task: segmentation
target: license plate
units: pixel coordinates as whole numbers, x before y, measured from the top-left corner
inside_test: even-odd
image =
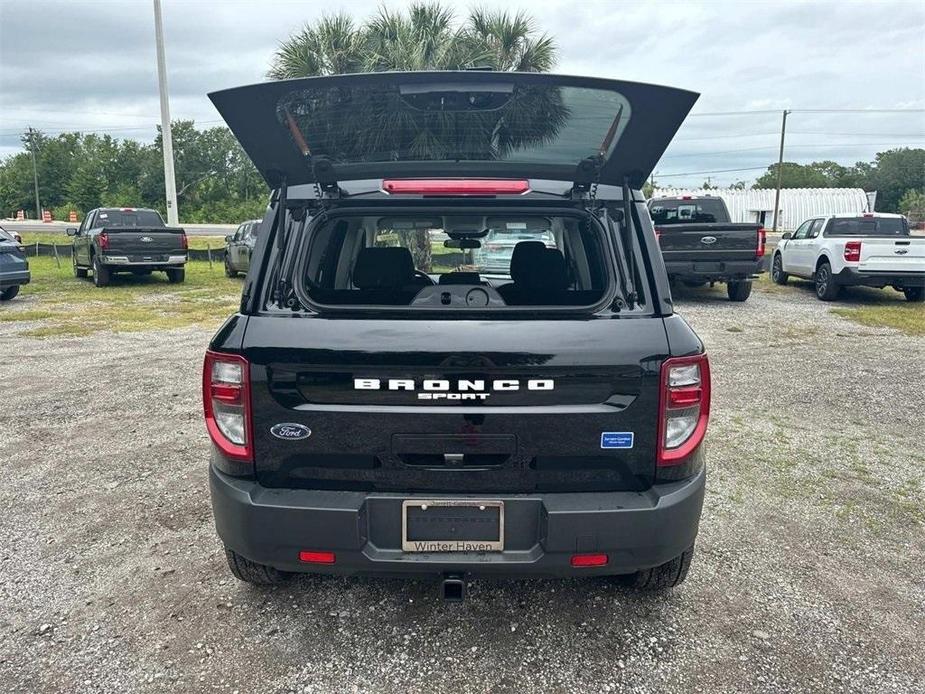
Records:
[[[490,552],[503,550],[504,524],[504,503],[498,500],[442,500],[404,500],[402,506],[402,549],[406,552]]]

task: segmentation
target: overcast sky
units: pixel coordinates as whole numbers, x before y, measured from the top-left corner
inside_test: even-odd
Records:
[[[561,51],[557,72],[659,83],[699,91],[703,96],[656,169],[662,185],[700,185],[708,176],[717,184],[753,179],[776,156],[781,109],[925,109],[925,2],[693,2],[582,2],[575,0],[512,1],[485,0],[472,5],[521,7],[533,13],[540,29],[554,35]],[[150,141],[159,121],[152,0],[92,1],[0,0],[0,157],[20,150],[19,134],[28,124],[52,134],[65,130],[98,131]],[[379,2],[327,2],[163,0],[172,118],[192,118],[204,126],[221,122],[205,95],[209,91],[263,80],[277,42],[322,13],[342,7],[363,18],[376,10]],[[871,159],[876,151],[897,146],[925,147],[925,113],[794,113],[788,120],[787,160],[832,159],[846,164]],[[729,112],[759,111],[733,115],[710,115]],[[390,9],[407,3],[391,0]]]

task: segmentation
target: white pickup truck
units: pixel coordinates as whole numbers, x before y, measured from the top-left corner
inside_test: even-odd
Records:
[[[778,284],[786,284],[789,275],[814,280],[817,297],[825,301],[836,300],[843,286],[861,285],[881,288],[889,286],[904,293],[907,300],[917,302],[925,301],[925,237],[911,237],[906,218],[898,214],[866,213],[830,215],[806,220],[794,233],[784,233],[773,255],[771,273],[772,280]]]

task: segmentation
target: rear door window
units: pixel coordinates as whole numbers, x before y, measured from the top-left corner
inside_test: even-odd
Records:
[[[161,227],[165,226],[163,221],[158,213],[152,210],[106,210],[98,212],[99,222],[99,226],[120,227]]]
[[[675,224],[698,223],[724,223],[729,221],[724,203],[719,199],[693,199],[691,200],[661,200],[653,201],[650,205],[650,214],[655,225],[660,226]]]

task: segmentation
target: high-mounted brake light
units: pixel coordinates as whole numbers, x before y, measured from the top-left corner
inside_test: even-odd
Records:
[[[104,231],[99,233],[97,238],[99,246],[101,250],[108,250],[110,246],[110,240],[107,232]]]
[[[249,462],[253,460],[253,437],[250,398],[249,362],[241,356],[207,351],[203,367],[203,405],[207,429],[211,439],[224,455],[235,460]]]
[[[848,241],[845,245],[843,256],[845,261],[850,262],[860,262],[861,252],[862,241]]]
[[[757,244],[756,257],[760,258],[764,256],[766,251],[766,232],[765,228],[761,227],[757,230]]]
[[[668,466],[682,464],[702,441],[705,435],[709,418],[711,390],[708,358],[706,353],[689,357],[670,358],[663,362],[660,374],[660,394],[657,457],[657,466]]]
[[[499,179],[385,179],[383,183],[383,190],[389,194],[409,194],[443,196],[477,196],[500,195],[520,195],[530,191],[529,181],[525,180]]]

